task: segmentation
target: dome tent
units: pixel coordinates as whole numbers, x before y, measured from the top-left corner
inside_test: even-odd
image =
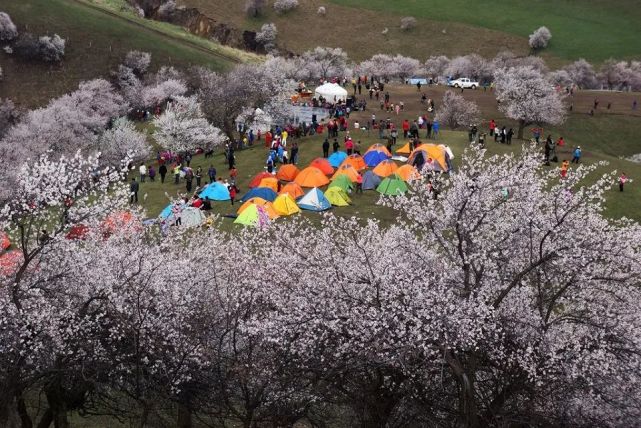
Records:
[[[315,93],[315,97],[319,98],[321,96],[329,102],[334,103],[341,101],[346,101],[348,92],[343,88],[339,85],[335,83],[326,83],[316,88]]]

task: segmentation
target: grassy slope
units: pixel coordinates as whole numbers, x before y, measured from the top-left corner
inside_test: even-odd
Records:
[[[71,0],[4,0],[0,8],[11,15],[21,31],[28,31],[36,34],[57,33],[67,39],[66,57],[60,65],[51,65],[28,63],[0,52],[0,64],[5,71],[5,80],[0,85],[0,97],[9,97],[28,106],[41,104],[76,87],[79,81],[101,76],[106,77],[122,60],[128,51],[134,49],[152,52],[154,68],[164,64],[181,66],[204,65],[220,71],[229,68],[233,62],[193,46],[175,38],[180,31],[175,28],[156,28],[171,35],[166,36]]]
[[[535,0],[374,0],[330,0],[332,3],[402,15],[409,15],[445,21],[466,23],[475,26],[492,29],[525,37],[541,24],[551,29],[553,37],[549,50],[556,55],[568,59],[582,57],[594,61],[602,61],[610,57],[638,57],[641,53],[641,45],[637,42],[641,36],[641,9],[637,0]]]

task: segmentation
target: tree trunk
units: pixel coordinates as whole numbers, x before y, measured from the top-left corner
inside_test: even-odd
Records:
[[[524,131],[526,125],[525,121],[521,119],[521,120],[518,121],[518,127],[517,138],[521,140],[523,139]]]
[[[21,421],[22,428],[32,428],[33,423],[28,413],[24,399],[21,393],[16,396],[16,401],[17,411]]]
[[[192,416],[191,411],[189,407],[183,403],[179,403],[178,406],[177,424],[177,428],[192,428]]]
[[[47,409],[42,417],[39,422],[37,428],[48,428],[51,424],[53,421],[53,414],[51,410],[51,408],[47,408]]]

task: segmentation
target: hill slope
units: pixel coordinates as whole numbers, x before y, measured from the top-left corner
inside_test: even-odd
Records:
[[[3,0],[0,9],[9,13],[21,32],[27,31],[38,35],[58,33],[67,40],[65,60],[59,65],[50,65],[28,62],[0,51],[0,65],[4,69],[5,79],[0,84],[0,97],[9,97],[26,106],[32,106],[44,103],[50,99],[76,87],[79,81],[108,75],[122,60],[127,52],[134,49],[152,52],[153,68],[163,65],[178,65],[182,66],[201,65],[220,70],[228,69],[232,64],[247,59],[241,53],[236,58],[233,51],[187,34],[179,30],[148,21],[128,17],[97,8],[87,3],[69,0]]]

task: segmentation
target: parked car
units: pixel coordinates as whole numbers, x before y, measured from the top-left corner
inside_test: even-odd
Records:
[[[426,77],[413,76],[408,78],[405,81],[406,84],[415,85],[419,84],[424,85],[428,85],[429,81]]]
[[[479,82],[473,80],[468,78],[461,78],[453,80],[452,80],[448,82],[448,85],[452,87],[459,88],[463,88],[467,89],[468,88],[475,89],[479,87]]]

